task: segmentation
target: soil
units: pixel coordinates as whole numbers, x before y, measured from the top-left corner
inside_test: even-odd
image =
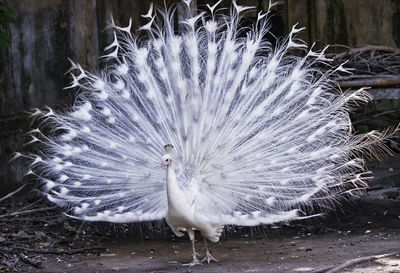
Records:
[[[189,241],[170,242],[166,241],[151,241],[141,242],[113,241],[102,244],[108,249],[99,255],[82,255],[59,257],[49,257],[40,272],[178,272],[317,272],[341,264],[345,261],[358,257],[399,251],[400,243],[400,230],[373,230],[369,233],[361,232],[354,232],[353,234],[333,232],[326,234],[303,236],[273,236],[268,239],[250,238],[224,239],[220,242],[211,246],[211,252],[220,261],[189,268],[181,266],[181,262],[189,262],[191,253]],[[347,272],[400,272],[400,255],[395,256],[360,264],[347,269]],[[204,255],[204,247],[200,246],[197,251]]]
[[[211,254],[220,261],[188,268],[181,265],[191,260],[191,246],[188,238],[176,238],[163,223],[128,224],[120,225],[105,223],[86,223],[69,218],[63,214],[62,210],[47,202],[37,191],[28,189],[20,192],[0,203],[0,272],[82,272],[86,273],[95,272],[327,272],[331,269],[358,258],[384,254],[392,254],[386,258],[372,257],[335,272],[369,273],[376,272],[400,272],[400,190],[395,187],[381,189],[376,182],[373,191],[367,192],[362,198],[353,198],[351,202],[345,202],[341,207],[322,217],[289,223],[250,228],[228,227],[219,243],[209,243]],[[390,167],[390,174],[385,183],[398,175],[400,160]],[[198,240],[196,246],[200,258],[204,256],[205,250],[200,234],[196,234]],[[379,165],[381,173],[382,178],[388,170],[388,166]]]

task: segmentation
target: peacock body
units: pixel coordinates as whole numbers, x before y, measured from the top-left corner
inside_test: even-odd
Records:
[[[105,70],[97,74],[84,70],[80,65],[72,63],[72,84],[67,88],[80,88],[81,92],[72,110],[64,113],[36,110],[31,116],[41,119],[40,126],[32,131],[32,142],[40,142],[42,148],[39,154],[29,156],[32,169],[29,173],[36,175],[43,184],[49,201],[68,209],[71,216],[82,220],[121,223],[167,219],[167,223],[179,237],[187,230],[193,243],[193,265],[198,263],[194,249],[194,229],[200,230],[204,237],[214,242],[218,241],[224,225],[243,225],[247,226],[293,220],[314,214],[310,207],[330,207],[340,194],[362,188],[369,176],[360,155],[385,148],[375,146],[383,136],[376,132],[353,136],[348,112],[354,101],[367,101],[370,97],[363,89],[353,92],[341,93],[329,76],[345,69],[341,66],[324,73],[311,68],[313,64],[330,62],[323,53],[309,50],[305,57],[295,57],[288,54],[289,50],[307,48],[294,37],[301,30],[294,27],[289,35],[274,46],[264,38],[270,28],[268,14],[260,14],[251,29],[242,29],[239,24],[240,14],[248,8],[233,3],[229,16],[219,15],[216,8],[218,4],[208,7],[208,13],[199,13],[179,23],[186,29],[179,35],[174,31],[173,12],[167,11],[156,17],[152,6],[145,16],[150,22],[139,29],[148,37],[139,39],[131,34],[130,25],[124,28],[113,25],[115,40],[107,49],[109,62]],[[51,128],[51,133],[44,135],[42,127]],[[207,250],[207,262],[213,259]]]

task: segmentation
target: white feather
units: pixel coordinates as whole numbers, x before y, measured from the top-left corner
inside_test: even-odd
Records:
[[[268,15],[258,15],[258,22],[246,39],[239,39],[239,13],[247,9],[233,2],[231,18],[215,14],[215,6],[208,6],[213,14],[212,21],[207,21],[203,12],[185,21],[191,28],[178,37],[171,29],[173,15],[166,13],[163,25],[152,17],[152,5],[146,15],[152,22],[144,27],[153,31],[146,43],[139,44],[129,35],[132,22],[125,28],[117,27],[115,40],[107,49],[116,47],[116,51],[108,55],[117,63],[106,70],[110,77],[97,76],[74,65],[87,80],[83,83],[78,82],[81,78],[74,76],[71,87],[79,86],[83,89],[79,103],[69,113],[55,114],[51,109],[46,113],[36,110],[31,117],[43,116],[43,123],[58,128],[71,128],[61,137],[40,139],[34,136],[32,142],[45,143],[41,157],[33,157],[32,168],[41,174],[50,200],[60,205],[71,208],[78,218],[90,221],[131,222],[165,219],[179,237],[183,230],[199,229],[205,237],[217,242],[224,225],[256,225],[301,218],[301,209],[312,203],[328,208],[341,192],[364,185],[366,169],[353,155],[379,142],[382,136],[376,132],[360,136],[352,135],[347,111],[349,100],[367,101],[369,97],[363,89],[351,94],[339,94],[326,79],[327,75],[315,75],[309,64],[328,61],[319,54],[312,52],[304,58],[289,56],[287,52],[291,47],[306,47],[294,41],[295,34],[301,30],[293,26],[286,43],[273,48],[265,41],[264,34],[269,31]],[[160,159],[165,154],[163,146],[171,143],[174,147],[168,156],[172,161],[167,168],[160,168]]]

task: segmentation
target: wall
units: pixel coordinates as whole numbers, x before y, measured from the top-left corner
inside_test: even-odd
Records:
[[[330,45],[344,45],[352,47],[366,45],[364,44],[384,45],[394,47],[400,47],[400,1],[391,0],[307,0],[287,0],[288,18],[288,25],[299,23],[298,25],[307,29],[299,36],[309,44],[315,41],[319,46]]]
[[[27,141],[23,134],[28,131],[29,125],[26,112],[32,108],[48,105],[56,109],[60,109],[72,104],[76,90],[63,90],[70,80],[64,74],[70,67],[67,57],[90,68],[96,69],[99,65],[98,61],[104,47],[112,42],[112,32],[104,30],[112,12],[116,23],[126,26],[131,16],[133,21],[133,29],[144,22],[139,15],[147,13],[150,2],[123,0],[110,1],[82,0],[22,0],[20,1],[8,1],[15,14],[15,22],[9,25],[8,32],[12,41],[12,48],[0,48],[0,192],[21,182],[27,169],[20,161],[7,164],[13,151],[26,151],[30,148],[22,145]]]
[[[25,112],[34,107],[42,107],[48,105],[56,109],[61,109],[72,104],[76,90],[62,90],[70,81],[64,74],[69,68],[68,57],[89,68],[97,69],[102,64],[98,61],[103,52],[103,48],[112,42],[112,31],[104,31],[112,13],[118,25],[126,26],[131,16],[133,23],[133,29],[146,22],[140,15],[147,12],[151,1],[113,0],[16,0],[8,1],[15,13],[15,23],[9,25],[8,31],[12,40],[12,48],[0,48],[0,193],[10,186],[14,186],[22,181],[22,175],[26,170],[21,161],[7,164],[13,151],[25,151],[30,148],[22,145],[27,140],[23,137],[30,125]],[[344,44],[352,46],[368,43],[395,46],[400,45],[400,1],[382,0],[289,0],[276,10],[284,20],[286,28],[297,22],[302,26],[306,26],[307,30],[301,34],[303,39],[309,42],[316,40],[321,44]],[[239,0],[238,4],[255,6],[259,9],[266,9],[268,0]],[[213,4],[218,1],[196,0],[192,5],[203,6],[207,3]],[[164,0],[155,0],[156,5],[163,6]],[[222,4],[227,8],[231,0],[224,0]],[[182,8],[177,7],[182,17]],[[249,16],[255,16],[254,12]]]

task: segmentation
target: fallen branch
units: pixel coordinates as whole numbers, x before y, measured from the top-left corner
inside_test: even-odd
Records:
[[[400,85],[400,77],[391,77],[389,78],[379,78],[360,80],[340,81],[338,81],[339,86],[342,88],[350,88],[371,87],[380,87],[387,86]]]
[[[24,184],[16,190],[8,194],[1,198],[0,197],[0,202],[1,202],[11,197],[23,189],[26,185],[27,184]]]
[[[379,259],[397,255],[400,254],[397,252],[393,252],[391,253],[362,257],[350,260],[338,266],[315,271],[313,272],[316,273],[331,273],[342,272],[344,269],[357,264],[365,262],[373,261]]]
[[[381,199],[375,198],[364,197],[360,198],[360,201],[364,203],[376,206],[382,206],[388,209],[396,209],[400,207],[400,201],[396,200],[386,199]]]
[[[396,54],[400,54],[400,49],[386,46],[381,46],[367,45],[367,46],[356,48],[354,48],[348,51],[337,54],[334,55],[334,59],[341,59],[350,56],[360,53],[368,51],[377,51],[390,52]]]
[[[40,260],[32,259],[28,257],[21,253],[20,252],[19,256],[22,261],[26,263],[34,266],[35,267],[40,267],[42,263],[41,262]]]
[[[388,115],[386,114],[396,113],[400,111],[400,109],[396,110],[389,110],[375,114],[371,116],[364,119],[357,119],[356,121],[352,122],[353,125],[360,124],[364,123],[365,122],[369,121],[374,118],[379,118],[377,117]]]
[[[23,214],[27,214],[37,212],[52,210],[57,208],[57,206],[53,206],[53,207],[40,208],[28,210],[22,211],[17,211],[7,214],[0,215],[0,218],[9,217],[15,216]]]
[[[48,223],[49,222],[52,220],[56,220],[61,217],[60,216],[58,213],[57,215],[53,215],[37,217],[20,217],[9,219],[4,218],[0,218],[0,222],[17,222],[15,221],[22,222],[44,222]],[[63,220],[66,220],[68,218],[63,218]]]
[[[340,76],[340,78],[337,78],[337,81],[341,82],[345,81],[358,80],[368,79],[375,78],[378,76],[380,77],[378,78],[393,78],[393,75],[383,74],[376,75],[366,74],[352,74],[354,75],[344,76]]]
[[[87,247],[76,249],[71,249],[67,250],[61,249],[60,250],[54,249],[55,250],[47,249],[34,249],[16,246],[11,248],[23,251],[36,253],[45,254],[57,254],[55,255],[64,254],[73,254],[82,253],[90,251],[99,250],[103,250],[106,248],[97,246],[93,247]]]

